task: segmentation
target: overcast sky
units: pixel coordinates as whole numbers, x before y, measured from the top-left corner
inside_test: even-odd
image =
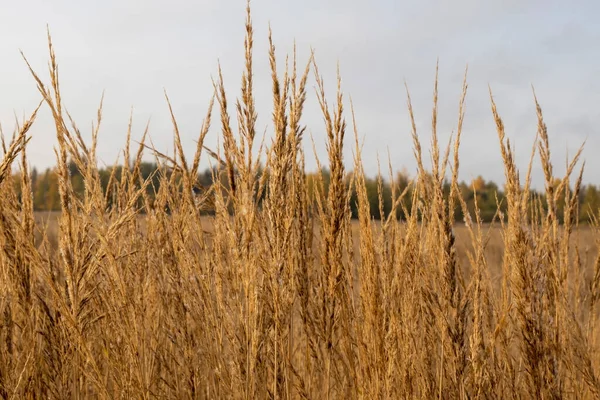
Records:
[[[487,87],[491,86],[509,138],[515,142],[518,162],[524,172],[535,133],[536,121],[531,85],[535,87],[549,130],[556,174],[564,172],[565,159],[585,141],[586,182],[600,182],[600,26],[597,21],[600,10],[599,1],[504,0],[496,1],[305,0],[301,1],[253,0],[252,7],[255,32],[255,78],[259,131],[271,135],[271,106],[267,46],[268,23],[272,26],[280,67],[296,39],[300,63],[306,62],[311,46],[315,49],[316,58],[333,104],[337,62],[340,66],[346,100],[353,98],[360,136],[365,138],[363,157],[368,175],[377,172],[377,153],[385,161],[389,148],[394,169],[406,168],[412,175],[415,170],[404,86],[405,80],[411,90],[420,136],[429,149],[432,93],[436,59],[440,60],[440,98],[439,135],[444,142],[456,128],[458,104],[464,68],[469,64],[467,110],[461,150],[461,178],[467,180],[480,175],[503,183],[503,172]],[[46,23],[50,27],[60,67],[64,103],[88,138],[101,94],[105,89],[105,107],[98,154],[101,161],[112,165],[124,143],[129,111],[133,107],[135,140],[141,137],[144,126],[151,117],[150,134],[157,148],[172,154],[172,130],[162,88],[166,89],[172,101],[190,156],[212,93],[211,76],[216,76],[218,59],[222,65],[230,102],[238,95],[243,62],[245,1],[123,0],[83,1],[68,0],[4,2],[0,16],[0,121],[6,133],[13,129],[15,113],[20,116],[33,110],[40,97],[18,50],[22,49],[34,68],[47,79]],[[34,125],[29,153],[32,165],[42,169],[54,164],[55,135],[49,113],[45,108]],[[311,78],[304,122],[315,139],[319,158],[326,159],[322,118],[319,112]],[[206,144],[214,147],[219,136],[217,118]],[[352,161],[352,131],[348,131],[346,159],[348,167]],[[306,142],[308,169],[316,167],[310,144]],[[542,176],[537,167],[536,180]]]

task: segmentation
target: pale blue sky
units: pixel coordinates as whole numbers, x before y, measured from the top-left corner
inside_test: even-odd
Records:
[[[367,174],[376,173],[378,151],[384,160],[389,146],[395,169],[406,167],[411,173],[415,170],[403,82],[409,83],[421,136],[427,149],[430,135],[431,99],[436,58],[440,58],[440,138],[445,141],[456,126],[460,86],[465,66],[469,65],[469,91],[461,157],[462,180],[479,175],[502,182],[503,173],[487,90],[490,84],[510,138],[515,141],[518,160],[524,171],[537,124],[530,85],[534,84],[548,124],[556,173],[563,172],[567,152],[571,155],[586,138],[586,182],[600,182],[600,85],[597,80],[600,75],[600,3],[596,1],[477,1],[473,0],[441,1],[295,1],[253,0],[252,4],[255,33],[255,80],[259,117],[259,131],[271,132],[270,109],[270,83],[267,52],[267,29],[270,21],[281,65],[296,39],[301,63],[305,62],[312,46],[333,103],[336,63],[340,63],[344,93],[353,97],[361,136],[366,136],[363,156]],[[32,1],[4,2],[0,16],[0,121],[7,132],[14,126],[14,114],[29,113],[38,102],[38,93],[18,50],[22,49],[36,70],[46,74],[47,54],[45,35],[46,23],[50,26],[60,66],[64,101],[88,139],[102,89],[106,91],[104,121],[100,136],[99,159],[112,165],[123,145],[130,107],[134,106],[134,138],[139,138],[147,121],[151,117],[150,134],[157,148],[172,154],[172,131],[162,88],[169,92],[190,156],[212,92],[211,76],[216,75],[218,59],[222,63],[230,100],[237,96],[243,63],[245,0],[197,1],[172,0]],[[36,123],[29,151],[31,163],[42,169],[54,163],[55,132],[46,109]],[[322,122],[311,81],[304,122],[316,140],[319,158],[326,158]],[[216,118],[207,145],[215,146],[219,132]],[[352,131],[348,132],[346,162],[351,166]],[[306,142],[308,168],[315,166],[310,143]]]

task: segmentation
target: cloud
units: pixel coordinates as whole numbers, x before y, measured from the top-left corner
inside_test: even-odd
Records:
[[[495,129],[491,116],[488,84],[492,89],[510,137],[518,148],[518,163],[526,165],[537,125],[530,84],[534,84],[546,117],[557,161],[562,164],[568,148],[580,145],[582,137],[587,137],[586,155],[593,155],[600,145],[598,138],[599,114],[594,108],[600,98],[597,77],[600,31],[593,19],[600,7],[591,1],[582,1],[577,8],[560,1],[529,1],[481,2],[476,0],[405,2],[388,0],[369,3],[350,0],[283,2],[269,0],[252,3],[255,34],[255,79],[260,131],[270,126],[270,76],[267,53],[268,23],[272,27],[281,70],[295,40],[302,67],[313,47],[331,102],[334,98],[338,62],[347,101],[352,96],[360,135],[366,137],[363,157],[368,174],[377,172],[377,152],[384,161],[389,148],[394,166],[414,169],[404,82],[409,86],[423,143],[429,144],[433,82],[436,60],[440,60],[439,136],[445,143],[455,129],[464,68],[469,64],[467,110],[461,153],[462,178],[466,179],[481,174],[496,180],[504,179]],[[211,76],[216,76],[218,59],[222,66],[231,103],[239,93],[239,81],[243,67],[244,6],[238,1],[106,1],[89,4],[67,0],[52,3],[38,2],[12,3],[0,17],[1,50],[6,61],[0,68],[0,123],[10,127],[15,109],[19,114],[32,109],[40,98],[17,50],[22,47],[37,71],[46,72],[45,23],[50,25],[60,62],[65,102],[85,132],[94,116],[101,92],[106,89],[105,116],[98,156],[112,163],[123,144],[130,108],[134,106],[134,135],[140,136],[145,123],[151,118],[151,136],[160,149],[172,149],[171,127],[162,89],[167,89],[187,145],[192,148],[212,92]],[[33,131],[32,162],[42,168],[54,164],[51,148],[55,143],[49,114],[42,114]],[[322,118],[313,92],[311,78],[304,122],[314,136],[321,159],[325,154]],[[600,182],[600,161],[590,156],[585,180]],[[215,146],[220,131],[215,118],[208,144]],[[310,143],[305,143],[309,168],[315,167]],[[345,158],[351,167],[351,130]]]

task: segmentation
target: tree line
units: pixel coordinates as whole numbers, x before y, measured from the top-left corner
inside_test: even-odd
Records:
[[[396,217],[402,219],[411,211],[412,197],[411,180],[407,172],[397,172],[393,178],[373,177],[365,177],[365,184],[369,202],[371,216],[376,219],[381,219],[382,215],[387,218],[393,208],[393,203],[400,193],[405,193],[403,198],[396,208]],[[461,194],[471,215],[478,209],[483,222],[490,222],[494,219],[502,218],[502,212],[506,211],[503,188],[492,181],[487,181],[480,176],[470,182],[463,182],[459,184]],[[60,211],[60,202],[57,168],[49,168],[41,173],[34,167],[30,173],[34,211]],[[582,185],[577,201],[580,222],[589,222],[592,215],[600,209],[600,187],[592,184]],[[161,183],[161,172],[168,175],[173,171],[151,162],[141,162],[140,173],[142,179],[151,181],[147,188],[148,195],[152,198],[158,193]],[[220,179],[225,187],[228,183],[223,171],[207,168],[197,176],[197,189],[199,193],[213,185],[215,179]],[[330,172],[326,169],[315,172],[307,173],[308,188],[312,195],[318,190],[327,192]],[[111,178],[118,183],[123,166],[113,166],[99,169],[98,172],[104,194],[108,192]],[[74,162],[69,162],[69,170],[75,195],[83,196],[85,189],[83,176]],[[353,218],[358,216],[356,191],[352,188],[350,198],[350,206]],[[562,219],[567,193],[559,195],[557,215]],[[21,179],[20,172],[14,172],[13,178],[17,193],[21,196]],[[543,204],[545,196],[543,192],[532,190],[531,195]],[[458,206],[454,213],[457,223],[464,220],[462,209]],[[451,183],[447,182],[444,186],[444,193],[449,196]],[[352,181],[352,171],[345,176],[349,188]],[[212,213],[209,208],[205,213]]]

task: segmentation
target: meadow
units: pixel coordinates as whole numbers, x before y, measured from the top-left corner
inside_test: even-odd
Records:
[[[357,127],[351,103],[344,101],[340,77],[331,105],[315,58],[299,63],[294,54],[279,75],[274,44],[269,36],[273,109],[259,111],[272,115],[273,141],[262,146],[258,139],[253,88],[253,32],[249,9],[244,44],[245,62],[239,98],[232,102],[219,73],[193,157],[184,152],[177,123],[173,115],[175,156],[167,156],[142,139],[140,145],[129,138],[123,152],[130,165],[109,180],[108,191],[102,189],[95,153],[103,113],[101,107],[88,143],[62,105],[57,57],[50,41],[49,78],[30,67],[44,106],[52,112],[58,144],[56,153],[61,209],[59,213],[34,213],[27,150],[29,128],[35,123],[36,109],[9,140],[3,140],[4,155],[0,167],[0,397],[8,399],[153,398],[216,399],[545,398],[600,398],[597,309],[600,296],[599,232],[595,213],[591,225],[579,226],[578,196],[582,183],[580,152],[574,155],[564,177],[555,177],[550,159],[550,142],[541,107],[537,106],[538,131],[531,158],[539,158],[545,177],[544,197],[531,194],[531,167],[516,166],[513,150],[492,97],[490,103],[506,178],[504,204],[492,224],[484,224],[477,210],[470,212],[458,186],[459,153],[467,90],[466,76],[453,141],[441,146],[437,136],[437,77],[434,86],[431,132],[417,132],[409,96],[413,148],[419,171],[406,189],[391,188],[392,212],[378,222],[371,217]],[[330,172],[327,188],[321,179],[309,183],[304,163],[306,135],[302,117],[309,79],[313,79],[324,122],[327,158],[318,162]],[[201,163],[206,157],[223,167],[223,177],[197,196],[193,190]],[[150,197],[151,179],[142,177],[139,166],[146,151],[167,168],[157,170],[160,188]],[[219,125],[222,137],[220,149],[203,147],[211,124]],[[85,191],[76,196],[68,169],[71,161],[80,169]],[[357,193],[358,220],[351,219],[351,190]],[[15,169],[21,169],[19,193],[10,178]],[[354,148],[354,160],[342,160],[344,146]],[[430,160],[426,160],[421,145],[431,143]],[[454,221],[455,209],[462,209],[465,221]],[[260,147],[265,165],[254,153]],[[394,218],[399,207],[406,218]]]

